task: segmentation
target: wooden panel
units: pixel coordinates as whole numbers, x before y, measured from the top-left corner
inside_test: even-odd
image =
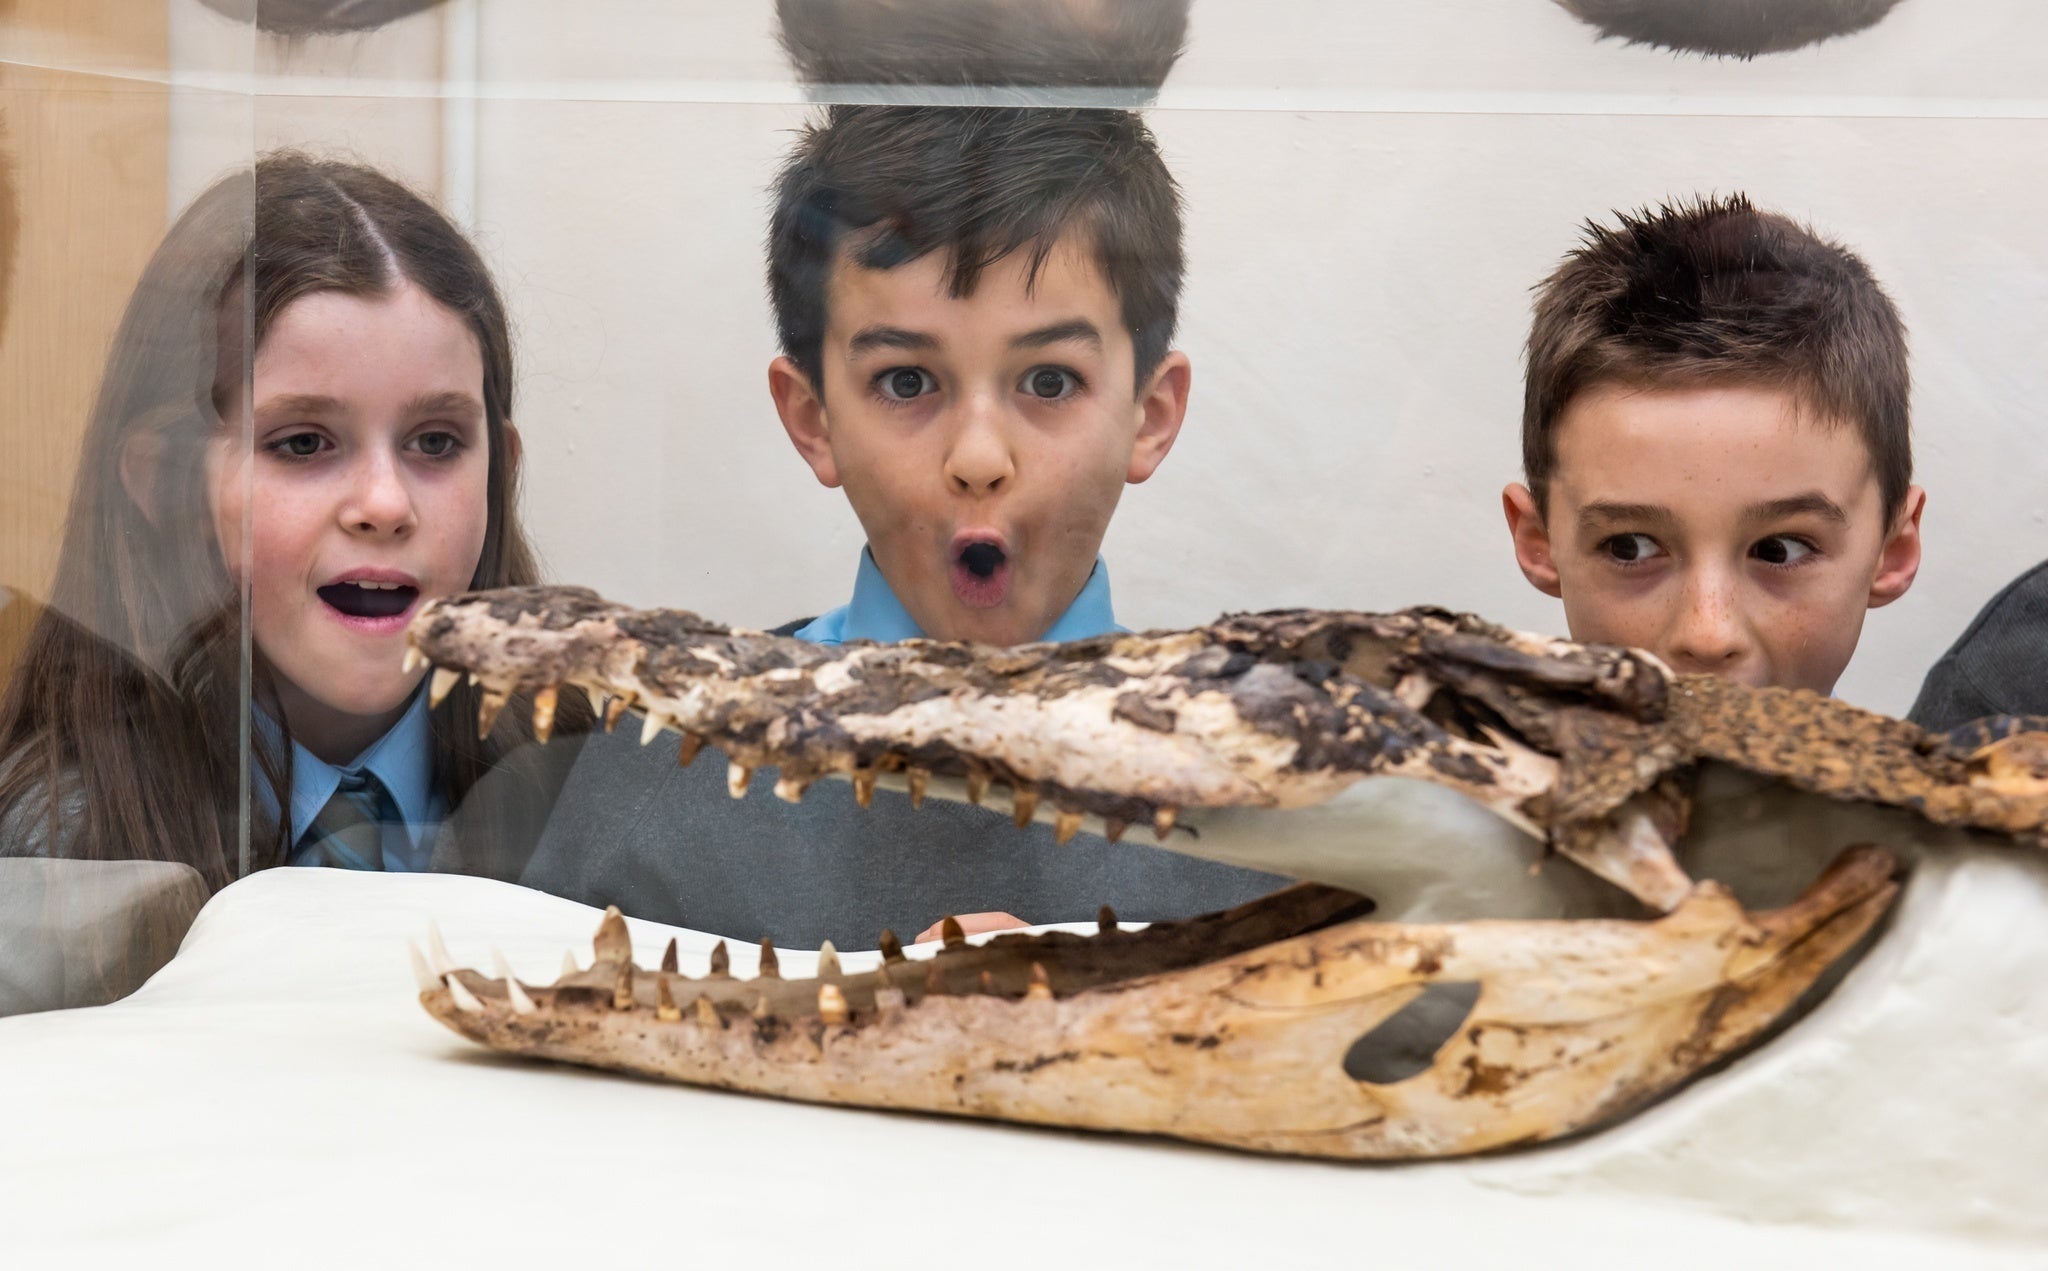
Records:
[[[108,346],[130,292],[165,228],[170,114],[168,90],[146,71],[165,65],[169,47],[163,6],[130,0],[17,0],[0,8],[0,30],[11,58],[40,52],[47,60],[137,69],[136,77],[0,63],[0,128],[18,215],[14,243],[0,242],[0,254],[12,254],[11,279],[0,269],[5,295],[0,320],[0,585],[36,598],[48,591],[80,442]],[[18,651],[21,622],[0,622],[0,676]]]

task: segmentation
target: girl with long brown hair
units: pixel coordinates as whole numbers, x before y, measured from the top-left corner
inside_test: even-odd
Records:
[[[513,366],[506,314],[484,263],[459,230],[423,199],[371,168],[279,152],[209,189],[177,221],[145,271],[117,333],[87,432],[53,591],[0,703],[0,854],[190,863],[214,889],[253,869],[286,863],[420,870],[435,855],[438,823],[462,807],[463,831],[499,854],[537,833],[538,771],[501,783],[526,804],[468,798],[495,765],[531,763],[529,710],[504,710],[487,738],[476,738],[477,691],[464,685],[430,711],[416,670],[401,671],[404,623],[435,594],[537,581],[537,567],[516,515],[519,440],[511,421]],[[588,706],[564,700],[559,732],[588,727]]]

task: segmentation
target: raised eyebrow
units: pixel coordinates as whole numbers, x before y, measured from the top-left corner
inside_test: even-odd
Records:
[[[1083,319],[1073,319],[1048,325],[1019,335],[1010,342],[1014,349],[1035,349],[1061,343],[1074,342],[1087,344],[1100,353],[1104,344],[1100,330],[1090,321]]]
[[[1655,528],[1666,528],[1674,522],[1670,510],[1657,505],[1611,501],[1594,501],[1581,508],[1578,519],[1581,529],[1598,530],[1620,524],[1646,525]]]
[[[1837,524],[1846,525],[1849,519],[1844,509],[1832,499],[1818,491],[1809,491],[1800,494],[1753,505],[1744,511],[1743,520],[1746,525],[1760,525],[1804,515],[1813,515]]]
[[[272,417],[282,415],[328,415],[340,413],[344,407],[338,398],[322,395],[298,394],[282,394],[262,400],[258,405],[256,413],[259,417]]]
[[[939,341],[932,335],[902,328],[885,326],[870,326],[856,333],[848,343],[848,355],[856,357],[877,349],[919,352],[931,352],[939,348]]]
[[[483,405],[474,394],[458,390],[451,390],[443,392],[424,394],[408,402],[408,414],[423,414],[462,415],[473,419],[484,414]]]

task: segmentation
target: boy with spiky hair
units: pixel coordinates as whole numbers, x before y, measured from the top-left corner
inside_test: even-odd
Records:
[[[1587,227],[1583,242],[1539,288],[1527,356],[1523,440],[1526,483],[1507,486],[1502,500],[1521,570],[1536,588],[1562,600],[1573,639],[1647,648],[1678,669],[1830,693],[1853,653],[1865,612],[1904,595],[1918,570],[1924,493],[1910,482],[1909,381],[1904,324],[1864,263],[1847,249],[1738,196],[1680,202]]]
[[[801,137],[779,180],[769,240],[770,290],[783,352],[768,369],[770,394],[789,437],[820,483],[844,490],[867,536],[848,604],[784,629],[819,643],[927,637],[998,644],[1077,639],[1117,630],[1100,543],[1125,485],[1147,480],[1174,444],[1188,401],[1190,363],[1172,344],[1183,264],[1178,190],[1139,118],[1112,110],[840,106]],[[1180,917],[1247,901],[1285,882],[1127,842],[1059,845],[1043,823],[1020,830],[996,810],[934,801],[920,809],[886,789],[864,810],[847,784],[821,781],[796,804],[729,798],[720,765],[678,766],[678,738],[666,734],[642,750],[624,737],[593,736],[522,882],[578,900],[730,936],[871,947],[883,926],[915,934],[956,913],[969,931],[1094,917],[1105,902],[1126,918]]]
[[[1189,0],[920,0],[776,0],[779,37],[801,80],[810,84],[864,84],[1133,90],[1146,96],[1158,90],[1187,43]]]

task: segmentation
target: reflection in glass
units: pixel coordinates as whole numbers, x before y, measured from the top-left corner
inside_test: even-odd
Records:
[[[1745,58],[1793,49],[1870,28],[1886,16],[1901,0],[1617,0],[1555,0],[1563,7],[1600,30],[1603,36],[1676,50]]]
[[[208,7],[245,23],[253,19],[259,29],[287,36],[297,36],[367,31],[438,5],[443,0],[202,0]]]
[[[776,0],[781,40],[803,81],[813,84],[863,84],[1048,87],[1158,90],[1186,44],[1189,0]]]

